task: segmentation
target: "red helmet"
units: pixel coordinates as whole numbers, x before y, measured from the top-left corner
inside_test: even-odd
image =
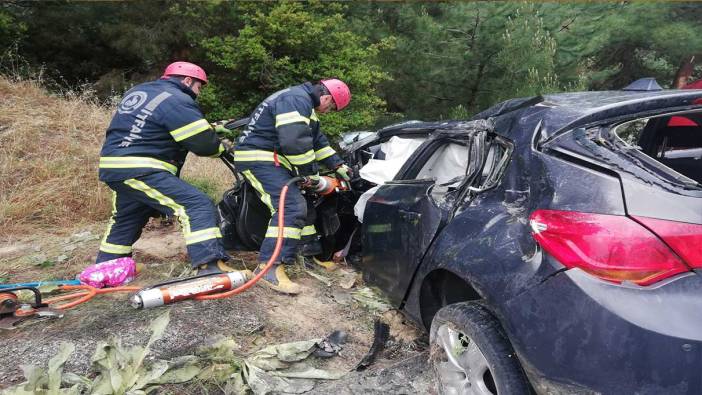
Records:
[[[333,99],[336,106],[337,111],[341,110],[346,107],[349,103],[351,99],[351,93],[347,85],[342,81],[338,79],[325,79],[320,81],[327,89],[330,93]]]
[[[200,67],[192,63],[180,61],[178,61],[168,65],[165,70],[162,78],[170,76],[182,76],[195,78],[203,82],[204,85],[208,83],[207,76],[204,70]]]

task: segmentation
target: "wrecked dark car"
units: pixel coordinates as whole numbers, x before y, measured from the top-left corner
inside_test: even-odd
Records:
[[[352,191],[322,198],[315,204],[328,215],[318,216],[327,258],[340,250],[361,268],[366,282],[381,289],[395,306],[430,332],[430,360],[442,393],[461,394],[581,393],[702,394],[702,154],[702,90],[642,90],[637,85],[621,91],[567,93],[507,101],[463,121],[401,123],[342,143],[344,158],[356,169]],[[257,200],[253,190],[240,183],[220,203],[223,234],[232,247],[255,250],[260,243],[270,214]]]

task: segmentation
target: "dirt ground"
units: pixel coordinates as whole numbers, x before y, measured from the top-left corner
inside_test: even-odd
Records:
[[[347,289],[349,279],[355,273],[351,267],[342,266],[334,272],[314,271],[323,280],[317,279],[300,268],[294,268],[294,279],[304,287],[303,293],[293,297],[280,295],[259,285],[239,296],[217,301],[187,301],[165,307],[148,310],[136,310],[128,304],[128,294],[100,295],[91,301],[67,312],[63,318],[30,322],[15,330],[0,330],[0,390],[24,381],[20,368],[22,364],[46,365],[63,341],[74,343],[76,350],[66,364],[64,371],[84,374],[89,370],[91,357],[98,343],[112,336],[119,337],[124,345],[145,345],[150,335],[148,327],[151,321],[166,309],[170,309],[170,322],[164,337],[153,345],[150,357],[164,359],[191,354],[199,347],[217,338],[230,337],[239,345],[242,356],[273,344],[324,337],[335,330],[344,330],[350,335],[339,356],[325,360],[324,369],[339,369],[350,373],[340,380],[318,383],[313,393],[422,393],[433,392],[426,366],[425,335],[405,321],[399,313],[391,311],[382,315],[391,327],[391,338],[374,364],[365,372],[351,372],[371,346],[373,339],[373,323],[382,313],[357,302],[352,293],[361,286],[359,274],[354,287]],[[10,283],[28,281],[72,278],[94,259],[102,229],[102,225],[75,230],[68,235],[36,235],[0,241],[0,282]],[[187,257],[182,238],[176,226],[156,224],[148,226],[135,248],[135,260],[145,265],[133,285],[144,286],[187,274]],[[253,269],[256,259],[255,253],[233,253],[236,265]],[[176,393],[203,393],[203,387],[185,384],[168,388]],[[208,393],[219,393],[210,388]]]

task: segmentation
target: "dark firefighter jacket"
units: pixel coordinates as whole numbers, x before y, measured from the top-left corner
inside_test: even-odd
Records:
[[[106,132],[106,138],[100,154],[99,171],[100,180],[107,182],[120,181],[160,171],[168,171],[177,176],[189,150],[200,156],[210,156],[215,157],[221,155],[224,149],[211,126],[206,120],[194,100],[196,96],[192,90],[176,79],[162,79],[135,86],[125,94]]]
[[[319,106],[319,99],[313,92],[313,85],[308,82],[303,84],[284,89],[273,94],[263,101],[251,115],[251,120],[239,141],[235,154],[235,160],[241,162],[263,161],[276,163],[295,171],[300,175],[310,175],[318,172],[317,162],[322,162],[326,167],[333,169],[344,162],[329,145],[328,140],[320,130],[319,121],[314,111],[315,107]]]

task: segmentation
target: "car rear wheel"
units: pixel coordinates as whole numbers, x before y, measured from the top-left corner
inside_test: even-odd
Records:
[[[430,360],[441,394],[509,395],[530,394],[530,388],[525,375],[509,342],[496,318],[483,306],[474,302],[464,302],[446,306],[438,311],[432,322],[430,333]]]

